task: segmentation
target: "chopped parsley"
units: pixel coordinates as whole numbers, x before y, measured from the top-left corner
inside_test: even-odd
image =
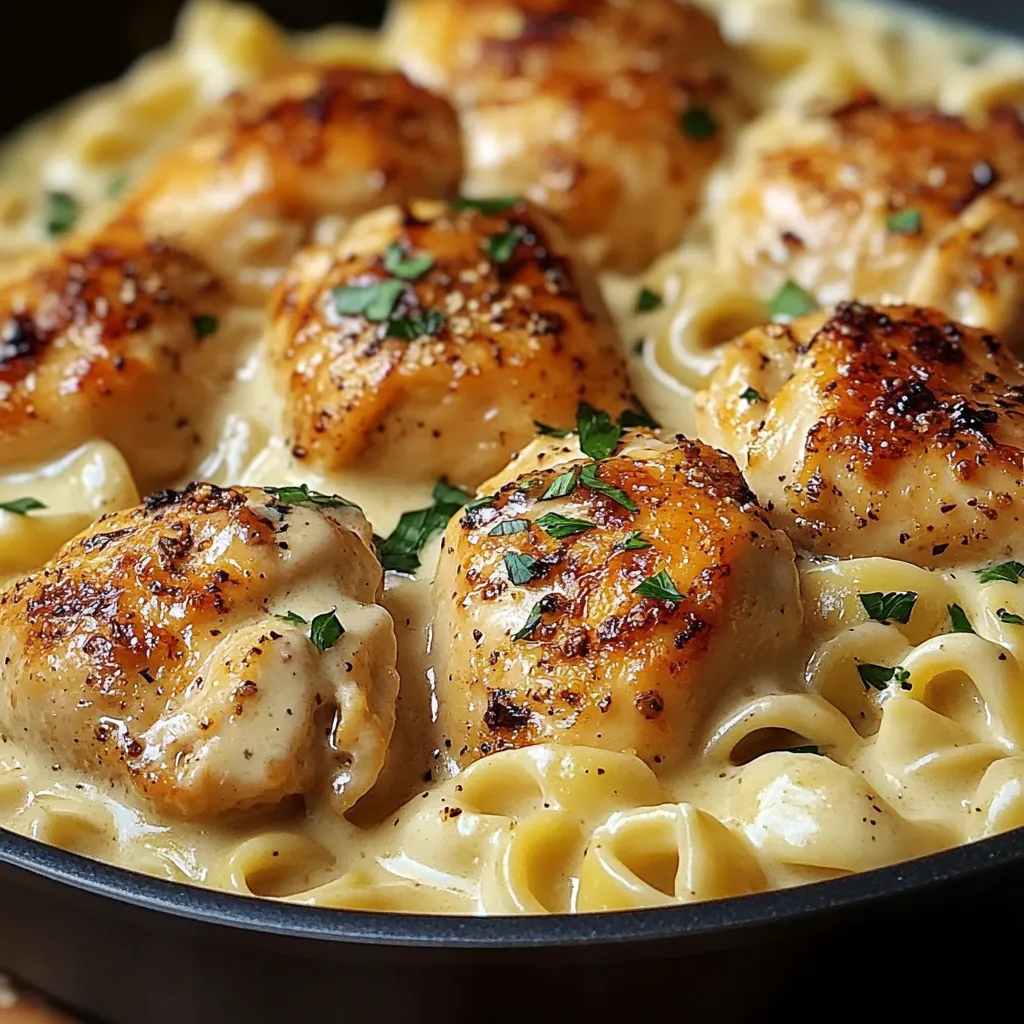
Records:
[[[425,336],[436,336],[445,326],[446,318],[439,310],[431,308],[419,313],[413,313],[403,318],[393,319],[388,322],[387,337],[408,341],[412,341]]]
[[[0,510],[6,511],[18,515],[27,515],[28,512],[46,508],[47,506],[33,497],[23,497],[0,503]]]
[[[470,501],[470,494],[449,484],[443,478],[435,485],[432,495],[433,503],[429,508],[403,513],[393,532],[385,539],[379,539],[376,544],[378,558],[385,570],[413,574],[420,566],[419,553],[430,538],[444,529],[451,518]],[[494,501],[492,497],[472,503],[479,507]]]
[[[639,531],[634,531],[629,534],[625,540],[616,545],[619,549],[626,551],[644,550],[651,547],[650,542],[645,539]]]
[[[682,129],[687,136],[696,141],[707,141],[715,137],[718,132],[718,123],[711,113],[704,107],[691,107],[681,115],[680,122]]]
[[[918,598],[917,592],[875,592],[858,595],[860,601],[870,619],[887,624],[893,620],[905,625],[909,620]]]
[[[555,539],[562,539],[582,533],[595,528],[596,524],[590,521],[568,517],[555,513],[548,513],[536,520],[537,525]]]
[[[47,192],[46,199],[45,227],[48,234],[53,237],[65,234],[75,226],[79,213],[78,203],[74,197],[68,193],[61,191]]]
[[[104,190],[106,198],[115,199],[119,198],[126,188],[129,178],[128,173],[122,173],[111,178],[108,182]]]
[[[530,638],[541,621],[543,609],[543,598],[534,604],[523,627],[512,635],[512,641],[518,641]]]
[[[451,208],[457,211],[474,210],[487,215],[494,215],[507,211],[516,205],[519,201],[519,197],[500,197],[481,199],[474,199],[463,197],[458,197],[450,201]]]
[[[277,615],[276,618],[293,625],[304,625],[308,624],[307,620],[293,611],[289,611],[283,615]]]
[[[922,227],[922,215],[919,209],[912,207],[908,207],[893,213],[889,216],[886,223],[889,231],[895,234],[910,235],[920,234]]]
[[[332,291],[336,312],[340,315],[362,315],[372,322],[383,322],[390,318],[405,288],[404,281],[393,279],[388,279],[367,284],[336,287]]]
[[[679,593],[667,570],[662,570],[656,574],[646,579],[633,589],[633,593],[647,598],[678,603],[684,600],[684,596]]]
[[[387,248],[384,258],[384,267],[393,277],[408,281],[416,280],[433,267],[435,263],[434,257],[429,254],[423,254],[412,256],[408,255],[401,243],[395,242]]]
[[[767,399],[752,387],[747,387],[744,391],[740,393],[739,398],[750,404],[757,402],[766,402]]]
[[[663,299],[662,295],[644,286],[638,294],[635,305],[635,311],[639,313],[645,313],[659,309],[663,304]]]
[[[1007,624],[1020,625],[1024,625],[1024,619],[1019,615],[1010,612],[1004,608],[999,608],[996,613],[999,620]]]
[[[209,315],[201,314],[192,317],[191,321],[194,334],[197,340],[201,341],[212,334],[216,333],[219,324],[217,318]]]
[[[1024,563],[1016,561],[1009,561],[974,571],[980,583],[985,584],[999,581],[1017,584],[1020,579],[1024,578]]]
[[[947,608],[951,624],[951,631],[954,633],[968,633],[972,634],[976,632],[973,628],[964,610],[958,604],[949,604]]]
[[[576,488],[578,481],[578,471],[574,468],[558,475],[541,496],[539,500],[552,500],[570,495]]]
[[[594,463],[584,466],[580,472],[580,483],[591,490],[604,495],[613,501],[630,511],[637,512],[639,508],[622,489],[615,487],[600,480],[597,475],[599,466]]]
[[[885,690],[891,683],[895,683],[904,689],[911,689],[909,682],[910,674],[903,666],[889,667],[875,664],[865,663],[857,665],[857,670],[865,689],[872,688],[881,691]]]
[[[504,563],[509,578],[512,583],[518,585],[525,585],[540,577],[545,571],[544,566],[533,556],[518,552],[507,552],[504,557]]]
[[[513,519],[497,523],[488,531],[488,535],[494,537],[507,536],[527,531],[530,525],[529,521],[524,519]]]
[[[466,512],[471,512],[493,506],[496,499],[496,495],[487,495],[475,499],[467,503],[464,507]]]
[[[557,428],[538,421],[533,421],[539,435],[548,436],[559,438],[568,438],[573,432],[572,430]]]
[[[510,261],[526,233],[525,228],[521,225],[516,225],[506,232],[488,237],[485,246],[485,250],[489,259],[496,264],[504,264]]]
[[[607,413],[596,409],[585,402],[580,402],[577,411],[577,431],[579,435],[581,451],[590,458],[597,460],[605,459],[615,451],[623,431],[623,427],[612,421]]]
[[[772,319],[795,319],[811,312],[817,308],[817,303],[812,296],[792,280],[787,280],[770,300],[770,311]]]
[[[261,489],[272,495],[281,503],[286,505],[305,504],[310,504],[328,507],[344,507],[359,508],[354,503],[338,495],[329,495],[310,490],[307,484],[295,486],[274,487],[266,486]]]
[[[344,633],[344,628],[336,616],[336,608],[331,611],[319,614],[313,618],[310,624],[310,640],[319,652],[324,652],[333,647]]]
[[[659,429],[660,425],[643,406],[636,402],[635,407],[624,410],[619,417],[619,425],[624,428],[643,427],[654,430]]]

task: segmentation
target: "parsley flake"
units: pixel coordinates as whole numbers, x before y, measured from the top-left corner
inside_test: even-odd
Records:
[[[690,138],[696,141],[707,141],[715,137],[718,132],[718,123],[711,113],[704,107],[692,107],[683,113],[680,119],[681,126],[685,134]]]
[[[607,413],[596,409],[585,402],[580,402],[577,411],[577,432],[579,436],[581,451],[590,458],[597,460],[605,459],[614,452],[622,435],[623,429],[619,424],[613,422]]]
[[[589,489],[602,494],[633,513],[639,511],[638,507],[623,490],[600,480],[597,475],[599,466],[595,463],[591,463],[583,467],[580,473],[580,483]]]
[[[121,173],[111,178],[108,182],[104,190],[105,196],[110,199],[118,199],[124,191],[129,181],[129,177],[127,173]]]
[[[662,570],[656,574],[646,579],[633,589],[633,593],[647,598],[678,603],[684,601],[684,596],[679,593],[667,570]]]
[[[951,631],[954,633],[968,633],[973,634],[976,632],[973,628],[964,610],[958,604],[949,604],[947,608],[951,623]]]
[[[636,313],[646,313],[659,309],[663,304],[663,299],[662,295],[644,286],[640,291],[637,296],[635,307]]]
[[[421,337],[438,335],[446,323],[446,318],[439,310],[431,308],[419,313],[413,313],[406,317],[388,321],[387,337],[408,341],[414,341]]]
[[[555,513],[547,513],[536,520],[537,525],[555,539],[562,539],[582,533],[594,528],[596,524],[586,520],[568,517]]]
[[[770,300],[770,311],[772,319],[783,320],[790,320],[795,319],[811,312],[817,308],[817,303],[812,296],[792,280],[787,280]]]
[[[304,625],[308,624],[306,619],[294,612],[289,610],[286,614],[274,616],[277,618],[292,625]]]
[[[0,503],[0,510],[23,516],[29,512],[34,510],[45,509],[47,506],[33,497],[23,497]]]
[[[281,503],[287,505],[310,504],[328,507],[344,507],[359,508],[356,504],[338,495],[328,495],[312,490],[305,484],[294,486],[273,487],[267,486],[261,489],[272,495]]]
[[[344,633],[344,628],[336,616],[336,608],[331,611],[319,614],[313,618],[310,624],[310,640],[319,652],[324,652],[333,647]]]
[[[533,556],[518,552],[507,552],[504,557],[504,563],[509,578],[512,583],[518,585],[525,585],[544,574],[544,566]]]
[[[384,570],[412,574],[420,567],[419,553],[430,539],[445,528],[452,517],[470,501],[470,494],[450,484],[443,478],[436,483],[432,494],[433,504],[428,508],[403,513],[393,532],[385,539],[376,541],[377,555]],[[488,497],[472,503],[478,508],[493,502],[493,497]]]
[[[651,543],[645,539],[639,531],[633,531],[623,541],[616,545],[620,549],[626,551],[644,550],[651,547]]]
[[[618,422],[621,427],[625,429],[637,427],[642,427],[654,430],[659,429],[660,425],[640,403],[634,399],[636,407],[626,409],[620,414]]]
[[[513,519],[497,523],[488,531],[488,535],[494,537],[507,536],[527,531],[530,524],[528,520],[522,519]]]
[[[47,192],[46,201],[45,228],[49,236],[54,237],[65,234],[74,227],[78,219],[79,211],[77,200],[70,194],[62,191]]]
[[[519,201],[518,197],[501,197],[481,199],[474,199],[463,197],[458,197],[450,201],[451,208],[457,211],[474,210],[487,215],[499,214],[508,210],[516,205]]]
[[[750,404],[757,402],[766,402],[767,399],[752,387],[747,387],[744,391],[740,393],[739,398]]]
[[[578,482],[577,470],[573,468],[557,476],[540,497],[540,501],[556,499],[567,496],[575,490]]]
[[[893,213],[889,216],[886,223],[889,231],[895,234],[910,235],[918,235],[922,229],[922,215],[919,209],[912,207],[908,207]]]
[[[196,340],[200,341],[213,334],[217,331],[219,324],[218,319],[210,315],[201,314],[192,317],[191,321],[193,330]]]
[[[489,259],[496,264],[504,264],[510,261],[526,233],[525,228],[521,225],[517,225],[506,232],[488,237],[485,246],[485,250]]]
[[[384,267],[393,277],[409,281],[419,278],[434,266],[435,260],[431,254],[408,255],[402,244],[394,241],[386,250],[383,262]]]
[[[1007,624],[1020,625],[1024,625],[1024,619],[1019,615],[1010,612],[1004,608],[999,608],[996,613],[999,620]]]
[[[366,284],[337,287],[332,290],[332,294],[336,312],[343,316],[363,315],[371,322],[383,322],[390,318],[398,301],[405,289],[405,284],[401,280],[389,279]]]
[[[1017,561],[1009,561],[974,571],[980,583],[1005,582],[1017,584],[1020,579],[1024,578],[1024,563]]]
[[[884,623],[895,621],[905,625],[909,620],[918,598],[917,592],[876,592],[857,595],[868,616],[873,620]]]
[[[911,689],[909,682],[910,674],[903,666],[889,667],[875,664],[866,663],[857,665],[857,670],[865,689],[872,688],[883,692],[894,681],[904,689]]]
[[[519,630],[512,634],[511,638],[514,642],[530,638],[541,621],[543,609],[543,598],[534,604],[523,627]]]

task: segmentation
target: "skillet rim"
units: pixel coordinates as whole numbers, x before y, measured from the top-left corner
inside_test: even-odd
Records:
[[[149,876],[54,847],[0,827],[0,863],[31,874],[37,879],[108,900],[123,908],[147,911],[208,926],[285,939],[310,939],[328,943],[398,949],[436,948],[452,950],[579,948],[647,942],[722,939],[740,931],[754,934],[768,926],[780,928],[806,922],[828,913],[851,912],[961,882],[980,880],[1002,868],[1024,865],[1024,827],[915,859],[838,878],[760,893],[661,908],[575,914],[478,916],[423,914],[314,907],[267,898],[245,896]]]

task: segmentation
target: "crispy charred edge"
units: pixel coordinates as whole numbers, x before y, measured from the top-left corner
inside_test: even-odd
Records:
[[[216,279],[195,260],[159,239],[142,240],[136,245],[101,236],[85,246],[60,251],[31,275],[30,292],[46,298],[44,306],[30,311],[0,310],[0,371],[22,375],[37,367],[57,338],[75,324],[99,323],[101,340],[111,346],[129,335],[147,329],[160,311],[187,309],[185,302],[166,278],[168,269],[195,276],[195,292],[216,291]],[[125,355],[115,353],[111,359],[116,370],[125,365]]]
[[[868,399],[867,414],[894,417],[904,423],[907,429],[925,426],[942,442],[966,433],[985,450],[997,447],[990,431],[1004,414],[1024,415],[1024,388],[1014,385],[1003,385],[995,373],[984,371],[984,385],[972,392],[973,398],[950,392],[942,377],[943,368],[961,366],[967,358],[963,345],[975,339],[991,358],[998,355],[1003,347],[996,335],[956,323],[937,311],[914,307],[877,308],[854,302],[841,303],[801,352],[812,354],[815,347],[833,344],[865,360],[865,371],[878,378],[878,394],[861,393],[861,400]],[[896,364],[901,354],[911,361],[908,374],[902,374]],[[978,396],[988,391],[988,401]]]
[[[225,488],[209,483],[193,481],[182,490],[168,489],[146,496],[143,503],[143,509],[148,516],[173,507],[180,511],[208,515],[219,512],[229,512],[247,504],[248,498],[244,491],[234,488]]]
[[[200,130],[219,131],[225,122],[232,123],[237,129],[223,150],[222,159],[227,160],[253,144],[264,146],[269,139],[279,145],[287,146],[290,157],[300,163],[313,164],[322,159],[328,147],[328,137],[324,130],[332,125],[384,116],[397,124],[408,124],[437,118],[444,121],[456,137],[458,130],[456,112],[445,99],[418,86],[400,72],[338,66],[328,67],[310,65],[291,69],[265,84],[271,86],[278,81],[287,82],[305,71],[316,78],[315,86],[303,94],[300,90],[267,102],[259,89],[237,91],[229,95],[222,110],[209,117]],[[293,146],[295,136],[301,136],[304,143],[301,147]]]

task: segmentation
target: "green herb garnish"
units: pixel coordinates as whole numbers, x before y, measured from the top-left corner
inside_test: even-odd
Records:
[[[660,425],[638,401],[635,408],[628,408],[621,413],[618,422],[623,429],[638,427],[642,427],[654,430],[659,429]]]
[[[61,191],[47,192],[46,199],[45,227],[48,234],[53,237],[67,233],[75,226],[79,213],[78,204],[75,198],[68,193]]]
[[[1004,608],[999,608],[996,613],[999,620],[1007,624],[1020,625],[1024,625],[1024,619],[1019,615],[1010,612]]]
[[[328,612],[322,613],[314,617],[310,624],[310,640],[319,652],[325,652],[335,645],[345,631],[336,614],[336,608]]]
[[[747,387],[744,391],[740,393],[739,398],[751,404],[758,402],[766,402],[767,399],[752,387]]]
[[[390,318],[398,301],[405,289],[405,284],[401,280],[389,279],[368,284],[338,287],[331,290],[336,311],[339,315],[362,315],[372,322],[382,322]]]
[[[601,481],[597,476],[598,464],[588,464],[581,469],[580,476],[580,483],[584,486],[609,498],[628,510],[634,512],[638,512],[638,507],[623,490]]]
[[[718,130],[718,123],[711,113],[704,107],[692,107],[682,114],[680,121],[684,133],[690,138],[696,141],[706,141],[716,137]]]
[[[918,597],[917,592],[876,592],[857,595],[861,603],[870,618],[878,622],[887,623],[894,621],[904,624],[908,622]]]
[[[276,618],[293,625],[304,625],[308,624],[306,619],[292,611],[288,611],[285,615],[277,615]]]
[[[511,640],[516,641],[530,638],[541,621],[543,608],[543,598],[534,604],[524,625],[521,629],[511,635]]]
[[[108,182],[104,190],[106,198],[115,199],[119,198],[126,188],[129,178],[128,173],[122,173],[111,178]]]
[[[387,337],[408,341],[413,341],[425,336],[435,336],[444,328],[446,321],[445,315],[436,309],[428,309],[420,313],[413,313],[406,317],[388,321]]]
[[[895,682],[905,689],[911,689],[909,682],[910,673],[901,666],[890,667],[867,663],[857,665],[857,670],[865,689],[872,688],[881,691],[885,690],[891,682]]]
[[[659,309],[663,304],[663,299],[662,295],[644,286],[640,291],[637,296],[635,307],[635,311],[639,313],[645,313]]]
[[[518,552],[507,552],[504,557],[504,562],[509,579],[514,585],[526,585],[545,573],[544,566],[533,556]]]
[[[677,603],[684,601],[684,596],[679,593],[667,570],[662,570],[656,574],[646,579],[633,589],[633,593],[643,597]]]
[[[354,503],[338,495],[329,495],[310,490],[306,484],[295,486],[272,487],[266,486],[261,489],[272,495],[281,503],[286,505],[305,504],[310,504],[328,507],[344,507],[359,508]]]
[[[530,524],[528,520],[522,519],[513,519],[497,523],[488,531],[488,535],[494,537],[507,536],[527,531]]]
[[[386,270],[394,277],[409,281],[419,278],[434,266],[435,260],[431,254],[422,254],[409,257],[401,243],[393,242],[386,250],[383,263]]]
[[[614,452],[622,435],[623,429],[619,424],[613,422],[607,413],[596,409],[585,402],[580,402],[577,411],[577,431],[579,435],[581,451],[590,458],[597,460],[605,459]]]
[[[894,234],[911,235],[919,234],[922,228],[922,213],[916,208],[908,207],[890,215],[886,222],[888,230]]]
[[[419,553],[430,538],[445,528],[452,517],[470,501],[470,494],[449,484],[442,478],[435,485],[432,495],[433,503],[429,508],[403,513],[393,532],[385,539],[379,540],[376,545],[378,558],[385,570],[412,574],[420,567]],[[493,502],[493,497],[487,497],[472,503],[478,508]]]
[[[488,237],[485,246],[485,250],[490,260],[496,264],[503,264],[512,259],[519,244],[526,233],[525,229],[520,225],[516,225],[506,232]]]
[[[0,510],[6,511],[18,515],[26,515],[29,511],[44,509],[48,506],[33,497],[22,497],[0,503]]]
[[[773,319],[795,319],[813,311],[818,307],[815,299],[807,292],[792,280],[788,280],[773,297],[770,302],[770,312]]]
[[[556,499],[567,496],[575,490],[578,482],[578,475],[577,470],[573,468],[557,476],[540,497],[540,501]]]
[[[218,328],[218,318],[208,315],[197,315],[192,317],[191,321],[194,334],[197,340],[201,341],[216,332]]]
[[[585,520],[568,517],[555,513],[547,513],[536,520],[536,524],[555,539],[562,539],[582,533],[594,528],[597,524]]]
[[[495,215],[506,211],[515,206],[519,201],[519,197],[501,197],[482,199],[472,199],[464,197],[458,197],[450,201],[451,208],[458,211],[469,210],[475,210],[487,215]]]
[[[1016,584],[1024,577],[1024,563],[1017,561],[1009,561],[974,571],[980,583],[1005,582]]]
[[[951,631],[954,633],[968,633],[973,634],[976,632],[973,628],[964,610],[958,604],[950,604],[947,608],[951,623]]]
[[[650,542],[643,538],[642,534],[638,531],[634,531],[629,534],[625,540],[616,545],[620,549],[626,551],[644,550],[651,547]]]

